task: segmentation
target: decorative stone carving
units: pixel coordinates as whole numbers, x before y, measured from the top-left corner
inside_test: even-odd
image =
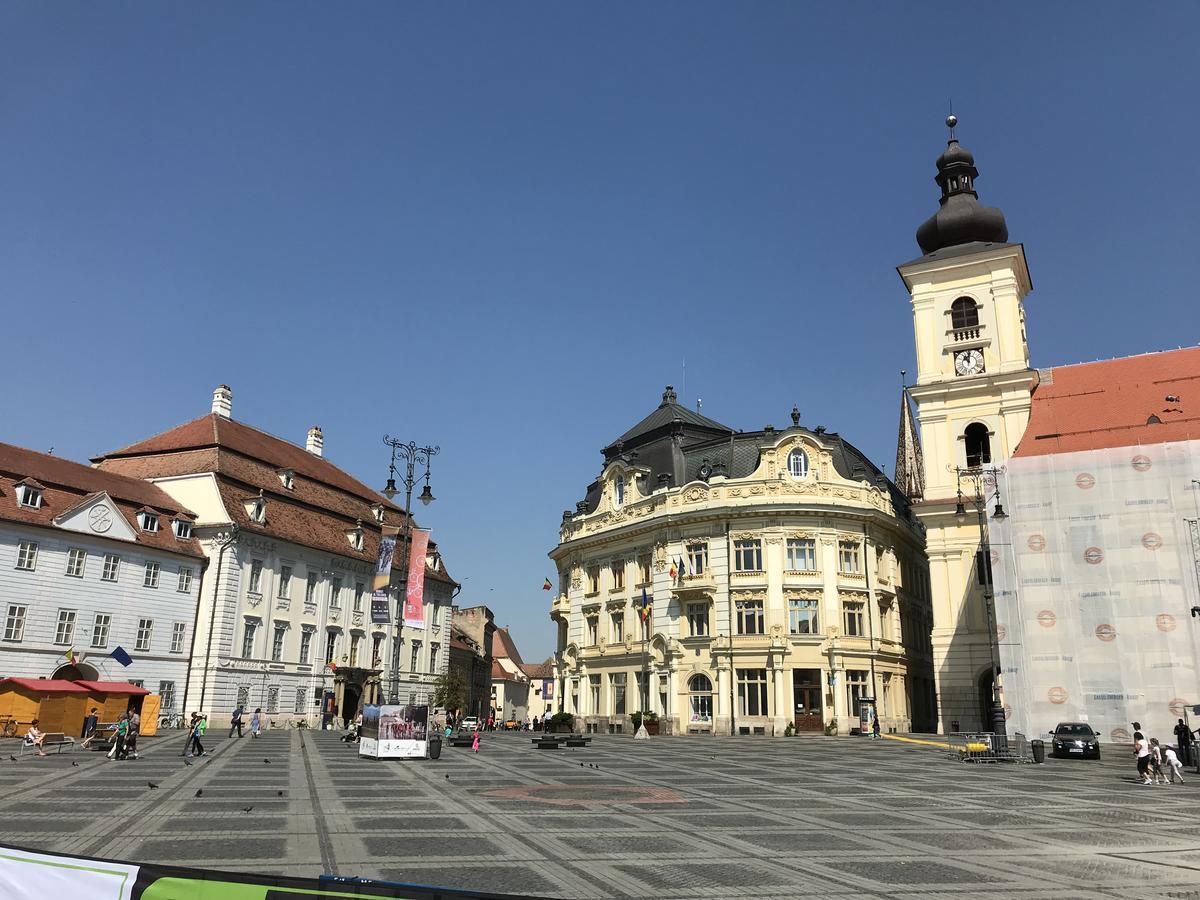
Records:
[[[823,589],[817,588],[809,589],[792,589],[784,591],[784,596],[785,602],[789,600],[814,600],[821,601],[824,597]]]
[[[865,603],[869,598],[867,593],[859,591],[839,590],[839,598],[844,602],[858,602]]]
[[[261,603],[263,599],[263,595],[261,593],[249,592],[246,597],[248,606],[252,608],[257,608]]]
[[[702,501],[708,499],[708,490],[698,485],[694,485],[687,490],[684,495],[685,501],[693,503]]]
[[[782,535],[776,533],[772,534],[765,535],[765,542],[769,545],[780,545],[783,539]]]
[[[570,579],[570,584],[573,589],[577,589],[581,587],[582,583],[582,570],[578,567],[572,568]]]
[[[281,598],[276,599],[275,607],[277,610],[286,611],[290,610],[291,603],[290,598]],[[248,599],[257,596],[257,600],[251,599],[251,605],[257,607],[262,598],[261,594],[257,595],[248,595]]]
[[[659,542],[655,543],[654,552],[654,566],[656,571],[661,573],[667,569],[667,554],[665,542]]]

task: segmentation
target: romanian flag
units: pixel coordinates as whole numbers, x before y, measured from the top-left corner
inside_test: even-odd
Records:
[[[326,668],[336,672],[337,667],[336,662],[330,661],[326,663]]]
[[[547,591],[552,590],[552,584],[549,578],[545,578],[542,589]]]
[[[674,580],[678,577],[678,571],[674,562],[673,561],[669,573],[670,577]]]

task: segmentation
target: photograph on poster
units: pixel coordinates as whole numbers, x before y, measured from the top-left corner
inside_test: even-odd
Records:
[[[427,752],[428,706],[422,705],[386,706],[363,706],[363,729],[360,744],[360,755],[378,758],[424,758]]]
[[[359,750],[360,756],[377,756],[379,731],[380,713],[380,705],[364,704],[362,708],[362,721],[359,733]]]

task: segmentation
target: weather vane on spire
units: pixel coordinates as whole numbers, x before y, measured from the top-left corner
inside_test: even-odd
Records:
[[[953,105],[952,100],[949,103],[949,114],[946,119],[945,122],[950,131],[950,141],[956,140],[955,132],[954,130],[957,123],[957,118],[953,113]]]

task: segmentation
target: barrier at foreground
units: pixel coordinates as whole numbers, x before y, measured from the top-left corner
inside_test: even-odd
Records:
[[[327,876],[315,879],[204,870],[160,865],[147,865],[96,858],[47,853],[0,844],[0,897],[4,900],[46,900],[50,898],[77,898],[81,900],[296,900],[373,897],[430,900],[441,898],[494,898],[498,900],[540,900],[531,896],[470,891]]]

